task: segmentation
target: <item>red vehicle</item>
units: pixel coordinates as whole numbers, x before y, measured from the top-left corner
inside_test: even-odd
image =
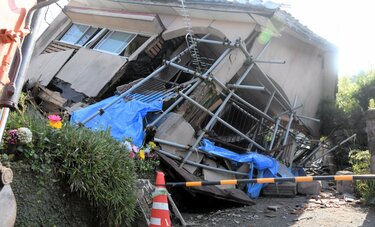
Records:
[[[0,0],[0,59],[1,61],[0,68],[0,138],[2,139],[8,116],[10,110],[17,107],[19,97],[24,83],[25,73],[31,57],[36,38],[32,31],[41,22],[38,13],[34,14],[38,9],[56,2],[59,0],[42,1],[32,0]],[[10,186],[13,178],[13,172],[0,164],[0,226],[4,227],[13,226],[16,218],[16,203],[14,195]]]

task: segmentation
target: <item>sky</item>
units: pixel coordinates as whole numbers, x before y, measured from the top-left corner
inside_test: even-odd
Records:
[[[282,3],[287,5],[281,8],[290,13],[304,25],[320,36],[337,46],[339,50],[339,54],[337,62],[338,71],[340,76],[345,75],[353,75],[359,72],[375,68],[375,26],[372,25],[375,23],[375,0],[358,0],[354,1],[346,0],[272,0],[273,2]],[[52,22],[56,14],[57,7],[55,3],[52,8],[56,10],[49,10],[45,16],[45,21]],[[60,5],[65,5],[69,0],[59,0]]]
[[[346,75],[353,75],[361,71],[366,71],[375,67],[375,26],[373,25],[375,22],[375,0],[358,0],[354,1],[346,0],[274,0],[272,1],[290,5],[282,8],[290,13],[303,24],[322,37],[334,44],[339,48],[338,65],[339,76]]]

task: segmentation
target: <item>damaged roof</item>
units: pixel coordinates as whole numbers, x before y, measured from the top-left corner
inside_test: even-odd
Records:
[[[275,3],[271,1],[253,0],[245,0],[241,1],[235,0],[230,1],[226,0],[184,0],[185,7],[189,9],[204,10],[223,12],[243,13],[257,15],[275,19],[281,22],[294,33],[298,34],[304,40],[312,44],[318,45],[323,48],[335,50],[336,46],[316,34],[307,27],[299,22],[299,21],[286,11],[282,10],[283,4]],[[179,10],[182,6],[180,0],[97,0],[90,2],[91,6],[94,2],[98,2],[98,6],[111,7],[115,4],[118,8],[122,8],[133,12],[133,7],[127,5],[140,5],[146,7],[149,11],[158,6],[170,7],[169,12],[171,14],[180,14]],[[73,0],[82,3],[87,3],[87,0]]]

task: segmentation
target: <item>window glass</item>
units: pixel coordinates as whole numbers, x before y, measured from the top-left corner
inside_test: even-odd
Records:
[[[113,53],[118,55],[126,48],[136,35],[134,34],[123,32],[115,31],[111,31],[96,45],[94,49],[99,50],[104,52]]]
[[[76,24],[72,24],[72,25],[69,29],[60,39],[60,41],[71,44],[76,45],[83,46],[91,37],[97,30],[97,28],[92,27],[84,25]]]
[[[90,27],[86,32],[76,43],[77,45],[82,46],[92,37],[97,30],[97,28]]]

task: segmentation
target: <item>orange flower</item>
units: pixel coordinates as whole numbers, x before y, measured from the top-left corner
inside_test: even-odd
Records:
[[[62,124],[61,117],[57,115],[50,115],[48,116],[49,122],[49,126],[53,128],[60,129],[62,128]]]

